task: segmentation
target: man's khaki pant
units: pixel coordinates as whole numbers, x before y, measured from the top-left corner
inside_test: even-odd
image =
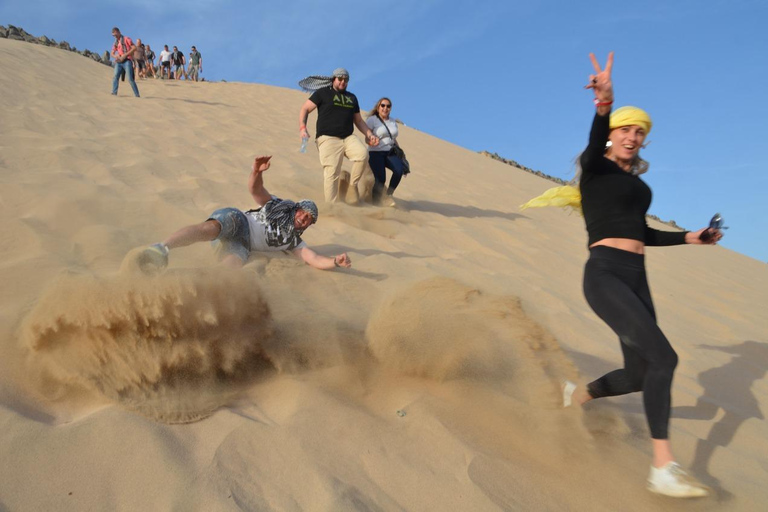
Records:
[[[341,173],[343,157],[345,156],[353,163],[350,180],[352,192],[352,203],[356,203],[359,199],[358,184],[363,174],[367,169],[368,152],[364,144],[354,134],[343,139],[329,136],[319,136],[316,141],[319,152],[320,162],[324,170],[324,194],[326,202],[335,202],[339,200],[339,181]]]

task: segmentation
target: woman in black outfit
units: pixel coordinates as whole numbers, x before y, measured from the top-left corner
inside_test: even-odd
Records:
[[[652,492],[677,497],[707,496],[708,490],[689,475],[674,461],[668,437],[671,383],[678,360],[675,352],[658,326],[644,268],[645,246],[716,243],[722,236],[719,230],[709,230],[706,243],[700,238],[705,229],[694,232],[668,232],[655,230],[647,225],[645,216],[651,201],[651,189],[637,176],[647,170],[648,164],[638,156],[652,124],[648,114],[635,107],[623,107],[611,113],[614,98],[611,80],[613,56],[610,52],[605,70],[601,69],[594,55],[590,54],[595,71],[586,88],[594,90],[596,110],[587,149],[580,155],[582,207],[589,237],[590,256],[585,268],[584,293],[591,308],[618,334],[625,367],[609,373],[583,387],[566,382],[564,393],[566,405],[573,401],[582,404],[592,399],[641,391],[653,445],[653,460],[647,486]]]

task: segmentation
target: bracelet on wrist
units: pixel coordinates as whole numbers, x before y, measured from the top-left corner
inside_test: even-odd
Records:
[[[600,99],[596,98],[593,101],[594,105],[597,106],[609,106],[613,104],[613,100],[607,101],[601,101]]]
[[[334,256],[333,260],[335,268],[336,267],[340,267],[340,266],[337,260],[337,256]]]

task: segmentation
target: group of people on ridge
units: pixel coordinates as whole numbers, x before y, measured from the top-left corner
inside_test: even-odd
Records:
[[[179,51],[177,46],[173,46],[173,52],[169,51],[168,45],[164,45],[164,49],[160,52],[157,67],[155,63],[156,55],[149,44],[144,44],[139,38],[134,42],[131,38],[122,34],[118,27],[112,28],[112,34],[115,39],[110,52],[111,57],[114,62],[114,72],[112,94],[117,96],[120,78],[127,78],[135,96],[140,97],[138,87],[135,80],[136,76],[143,79],[150,77],[181,80],[182,76],[187,80],[199,81],[199,75],[202,71],[202,56],[193,44],[191,48],[188,62],[183,52]]]
[[[647,487],[653,492],[674,497],[705,497],[709,490],[683,470],[672,455],[669,439],[672,377],[679,358],[658,326],[645,272],[645,247],[687,244],[715,244],[723,237],[720,229],[706,228],[693,232],[666,232],[649,227],[645,217],[651,202],[651,189],[639,178],[650,166],[639,155],[652,124],[649,114],[635,106],[612,109],[614,94],[611,76],[614,55],[610,53],[604,70],[590,53],[594,71],[586,87],[594,92],[595,113],[587,147],[579,157],[577,176],[590,253],[584,273],[584,294],[593,311],[618,335],[625,365],[582,387],[567,381],[563,387],[564,407],[596,399],[641,391],[652,442],[653,456]],[[310,77],[299,84],[314,92],[299,110],[300,136],[308,140],[307,115],[317,108],[316,142],[324,175],[324,195],[327,202],[338,201],[341,164],[344,155],[353,162],[350,185],[356,200],[359,183],[369,161],[375,177],[374,199],[390,198],[403,174],[402,164],[389,152],[397,136],[397,127],[390,117],[392,102],[386,97],[379,100],[367,121],[363,121],[355,95],[347,91],[349,73],[341,67],[330,77]],[[330,269],[352,265],[347,253],[327,257],[316,254],[301,239],[302,232],[318,220],[317,204],[308,200],[295,202],[271,196],[264,187],[262,175],[270,166],[270,156],[258,156],[254,161],[247,186],[258,208],[244,212],[233,208],[216,209],[205,222],[183,228],[142,253],[147,267],[165,268],[170,250],[202,241],[215,241],[225,264],[240,268],[247,261],[251,251],[289,251],[316,269]],[[355,126],[364,134],[369,150],[353,134]],[[385,167],[393,170],[389,186],[385,185]]]

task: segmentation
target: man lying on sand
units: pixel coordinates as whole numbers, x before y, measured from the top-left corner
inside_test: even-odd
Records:
[[[271,156],[256,156],[248,182],[250,192],[259,208],[243,212],[235,208],[224,208],[214,211],[205,222],[185,227],[175,232],[162,242],[146,247],[139,257],[139,267],[146,272],[152,272],[167,267],[169,250],[199,242],[216,240],[222,263],[230,267],[239,268],[246,264],[251,251],[289,251],[314,268],[328,270],[338,267],[351,267],[351,260],[345,252],[330,258],[316,254],[301,238],[301,233],[317,221],[318,209],[314,201],[304,200],[297,203],[272,196],[264,187],[262,173],[269,169]]]

